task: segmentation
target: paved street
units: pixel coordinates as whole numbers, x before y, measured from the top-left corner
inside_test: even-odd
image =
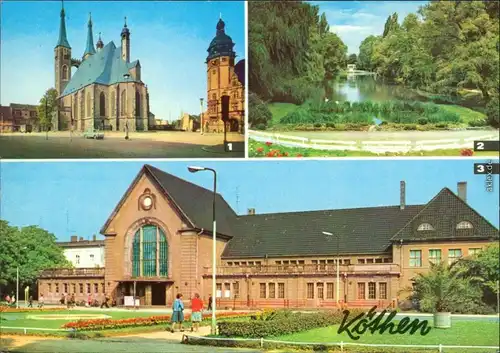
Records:
[[[70,136],[69,132],[49,132],[47,140],[45,133],[4,133],[0,135],[0,158],[16,159],[23,158],[27,159],[86,158],[227,158],[244,157],[244,151],[232,152],[224,152],[223,144],[224,134],[210,134],[202,135],[199,133],[187,132],[159,131],[157,132],[144,132],[130,133],[127,141],[124,133],[106,132],[103,140],[86,139],[80,134],[74,134]],[[244,136],[236,133],[228,133],[227,141],[238,142],[244,141]]]

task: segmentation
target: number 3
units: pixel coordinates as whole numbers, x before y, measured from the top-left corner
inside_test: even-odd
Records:
[[[485,166],[483,165],[477,165],[477,170],[480,174],[481,173],[485,171]]]

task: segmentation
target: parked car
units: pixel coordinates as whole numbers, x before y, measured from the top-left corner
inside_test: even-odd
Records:
[[[97,129],[91,128],[87,129],[83,134],[84,138],[92,139],[90,138],[97,139],[103,139],[104,137],[104,132],[101,131]]]

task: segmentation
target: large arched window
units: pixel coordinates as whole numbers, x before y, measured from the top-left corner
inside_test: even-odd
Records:
[[[168,245],[165,234],[162,229],[161,229],[155,225],[147,225],[142,227],[135,233],[132,245],[132,277],[150,277],[167,276],[168,270]]]
[[[120,115],[125,115],[127,110],[126,107],[127,107],[126,100],[126,90],[124,90],[121,92],[120,103]]]
[[[100,115],[101,117],[105,117],[106,115],[105,96],[104,92],[101,92],[100,95],[99,105],[100,111]]]

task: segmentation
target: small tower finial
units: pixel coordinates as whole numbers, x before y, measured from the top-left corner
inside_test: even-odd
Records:
[[[124,27],[127,27],[127,18],[125,15],[124,20]]]

